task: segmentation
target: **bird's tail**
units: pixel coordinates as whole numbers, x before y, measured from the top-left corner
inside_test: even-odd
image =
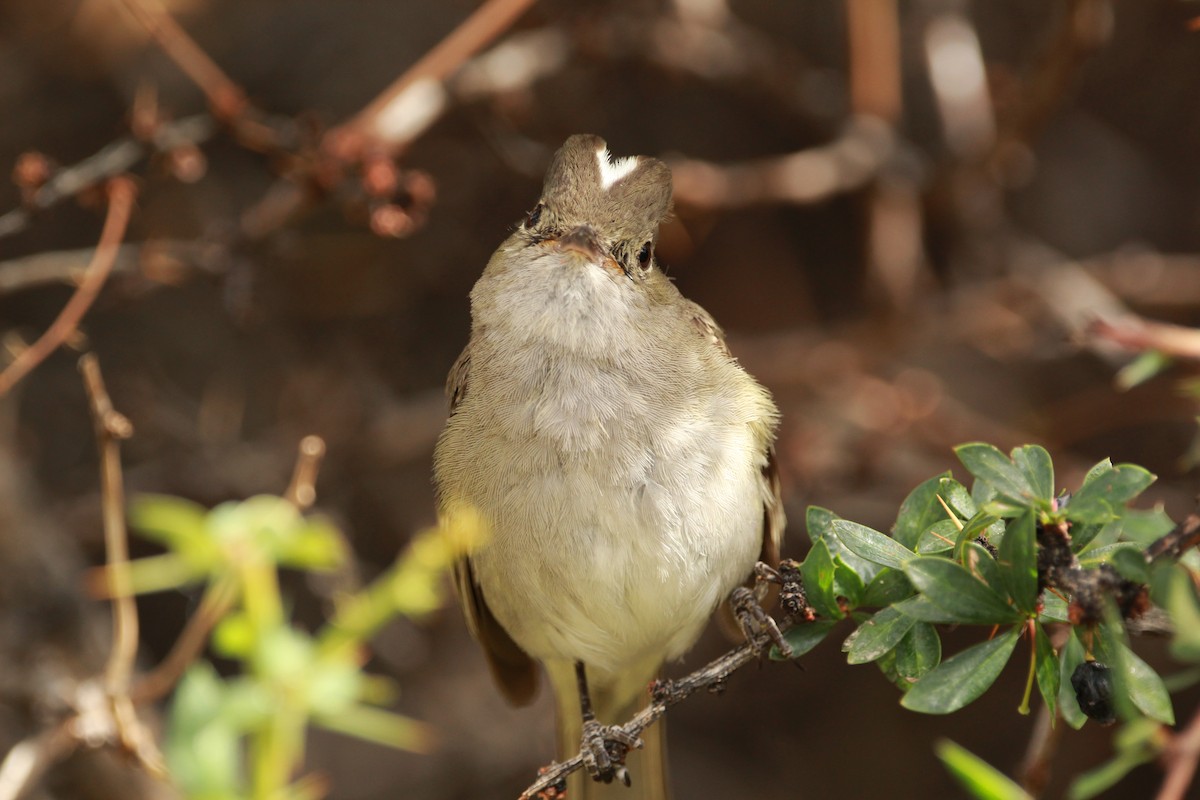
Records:
[[[571,800],[669,800],[665,731],[665,719],[661,719],[640,734],[644,747],[629,752],[626,763],[631,781],[629,789],[617,781],[607,784],[595,781],[582,770],[569,775],[567,797]],[[594,711],[599,722],[611,725],[626,723],[649,702],[648,685],[659,669],[656,664],[644,671],[635,670],[613,682],[605,682],[589,678],[589,689]],[[558,759],[564,760],[577,754],[580,748],[582,728],[578,689],[573,665],[568,662],[546,665],[555,696],[558,737]]]

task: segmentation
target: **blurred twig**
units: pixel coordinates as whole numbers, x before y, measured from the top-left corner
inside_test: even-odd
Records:
[[[41,337],[17,356],[0,375],[0,397],[5,394],[65,341],[75,331],[106,280],[115,260],[131,214],[136,194],[136,188],[132,180],[126,177],[112,178],[107,188],[109,202],[107,215],[98,245],[78,287],[59,315]]]
[[[1102,319],[1094,320],[1087,331],[1090,336],[1133,351],[1153,350],[1172,357],[1200,360],[1200,329],[1147,320],[1128,314],[1117,323]]]
[[[1198,711],[1185,729],[1173,737],[1165,755],[1166,767],[1166,774],[1156,800],[1183,800],[1187,797],[1197,765],[1200,760],[1200,711]]]

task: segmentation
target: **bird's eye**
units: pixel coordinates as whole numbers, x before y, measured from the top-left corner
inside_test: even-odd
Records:
[[[536,226],[541,218],[544,207],[543,203],[538,203],[533,209],[528,212],[523,226],[528,229]]]
[[[649,265],[652,254],[652,246],[650,242],[646,242],[637,254],[638,262],[642,269],[646,269]]]

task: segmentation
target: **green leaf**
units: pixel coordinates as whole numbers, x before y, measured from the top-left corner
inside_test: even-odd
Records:
[[[1060,714],[1071,728],[1078,730],[1087,722],[1088,718],[1080,708],[1075,692],[1070,680],[1076,669],[1085,659],[1085,652],[1075,628],[1072,628],[1066,642],[1060,652],[1058,705]]]
[[[1067,602],[1060,597],[1052,593],[1047,592],[1042,594],[1042,610],[1038,617],[1039,621],[1050,622],[1068,623],[1070,622]]]
[[[910,550],[915,546],[922,533],[935,522],[946,519],[946,513],[937,499],[942,479],[950,477],[950,473],[946,472],[925,481],[912,490],[901,505],[893,530],[895,540]]]
[[[196,503],[173,496],[150,494],[141,494],[132,499],[128,511],[130,524],[146,538],[156,541],[174,549],[193,541],[207,538],[206,525],[206,509]]]
[[[860,557],[850,550],[838,537],[833,525],[834,521],[840,519],[833,511],[815,506],[809,506],[806,512],[806,529],[810,538],[814,543],[819,538],[825,541],[832,556],[836,558],[840,556],[844,562],[848,566],[864,581],[869,581],[881,570],[878,565]]]
[[[1140,466],[1129,464],[1123,464],[1091,474],[1077,493],[1073,495],[1065,513],[1069,520],[1082,523],[1103,523],[1120,515],[1124,505],[1138,495],[1155,480],[1155,476]]]
[[[866,526],[846,520],[839,519],[833,522],[834,530],[840,542],[857,555],[873,563],[888,567],[903,567],[905,563],[916,558],[916,554],[895,540]]]
[[[967,542],[963,549],[962,564],[971,574],[980,580],[990,588],[999,596],[1003,597],[1004,586],[1001,578],[999,566],[989,551],[976,542]]]
[[[1109,562],[1122,577],[1134,582],[1144,584],[1150,581],[1150,571],[1145,554],[1140,548],[1135,545],[1131,547],[1119,547],[1110,554]]]
[[[843,598],[850,608],[855,608],[860,605],[865,591],[865,587],[862,579],[852,567],[848,565],[841,554],[836,554],[834,558],[834,574],[833,587],[835,596]]]
[[[1175,627],[1174,635],[1170,645],[1170,652],[1176,658],[1185,662],[1200,662],[1200,603],[1197,599],[1193,583],[1186,570],[1174,565],[1170,570],[1167,587],[1166,608]]]
[[[1037,600],[1037,570],[1036,537],[1034,513],[1032,509],[1010,522],[998,549],[997,559],[1001,582],[1019,610],[1028,614],[1034,613]]]
[[[796,659],[814,649],[829,633],[837,623],[836,621],[815,621],[798,623],[783,634],[785,640],[792,648],[792,660]],[[785,660],[777,647],[773,645],[770,652],[770,659],[778,661]]]
[[[1098,795],[1114,785],[1135,767],[1157,759],[1162,755],[1166,741],[1159,724],[1146,718],[1138,718],[1122,726],[1114,736],[1116,755],[1111,761],[1082,775],[1073,782],[1067,796],[1073,800],[1084,800]]]
[[[870,607],[888,606],[910,597],[915,593],[915,589],[901,570],[892,568],[883,568],[870,582],[866,588],[860,605]]]
[[[940,553],[950,550],[955,546],[959,533],[959,527],[955,520],[944,519],[933,524],[920,536],[917,547],[917,552],[923,555]]]
[[[967,469],[979,480],[991,485],[1001,497],[1014,501],[1020,505],[1027,505],[1037,498],[1037,493],[1022,470],[1000,450],[992,445],[984,443],[970,443],[955,447],[955,453]]]
[[[872,662],[894,648],[918,621],[892,608],[885,608],[864,623],[855,631],[848,653],[847,660],[849,664],[860,664]]]
[[[1037,683],[1040,693],[1053,720],[1057,707],[1060,684],[1060,673],[1058,656],[1054,651],[1050,641],[1042,625],[1035,625],[1035,667]]]
[[[832,522],[840,517],[836,513],[828,509],[810,504],[806,510],[806,532],[813,544],[819,539],[832,534]]]
[[[895,657],[895,668],[899,677],[915,683],[939,664],[941,657],[941,642],[936,630],[931,624],[918,621],[894,649]]]
[[[417,720],[380,709],[362,705],[353,705],[336,714],[317,716],[316,720],[322,727],[383,745],[420,753],[430,753],[435,740],[432,729],[426,724]]]
[[[1088,800],[1101,794],[1109,789],[1121,780],[1131,771],[1146,762],[1144,760],[1118,756],[1096,768],[1080,775],[1072,783],[1067,793],[1067,799],[1072,800]]]
[[[1119,370],[1116,375],[1114,381],[1118,389],[1126,391],[1154,377],[1172,365],[1173,361],[1170,357],[1157,350],[1148,350],[1141,353]]]
[[[1012,450],[1012,461],[1024,475],[1029,484],[1033,488],[1036,497],[1045,508],[1049,508],[1054,495],[1054,474],[1052,461],[1047,451],[1039,445],[1025,445]]]
[[[961,623],[996,624],[1017,621],[1021,615],[991,588],[975,577],[962,566],[946,559],[927,557],[912,561],[905,566],[905,572],[914,585],[933,603],[952,615]]]
[[[931,601],[924,595],[919,594],[911,598],[894,604],[890,607],[919,621],[935,624],[956,624],[960,622],[956,612],[948,611]]]
[[[800,567],[800,571],[808,601],[818,615],[830,619],[837,619],[843,616],[835,598],[833,584],[835,566],[825,539],[820,539],[813,545]]]
[[[967,520],[978,514],[978,507],[969,490],[959,482],[949,477],[944,477],[939,480],[938,495],[951,509],[961,521]]]
[[[1172,725],[1176,722],[1170,697],[1161,677],[1143,660],[1125,645],[1119,643],[1118,647],[1123,650],[1123,668],[1125,672],[1125,682],[1133,702],[1137,707],[1150,718],[1167,725]]]
[[[1021,628],[1015,626],[996,638],[973,646],[946,660],[919,680],[903,697],[901,704],[912,711],[931,714],[945,714],[958,710],[972,702],[984,693],[998,677],[1014,650]]]
[[[950,740],[943,739],[934,744],[937,755],[949,771],[970,795],[978,800],[1031,800],[1031,796],[1018,785],[994,767]]]

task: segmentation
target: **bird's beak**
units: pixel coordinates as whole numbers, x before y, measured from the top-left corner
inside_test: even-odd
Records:
[[[571,230],[557,240],[554,247],[564,253],[571,252],[580,254],[593,263],[601,263],[605,258],[605,254],[596,231],[588,225],[582,225]]]

